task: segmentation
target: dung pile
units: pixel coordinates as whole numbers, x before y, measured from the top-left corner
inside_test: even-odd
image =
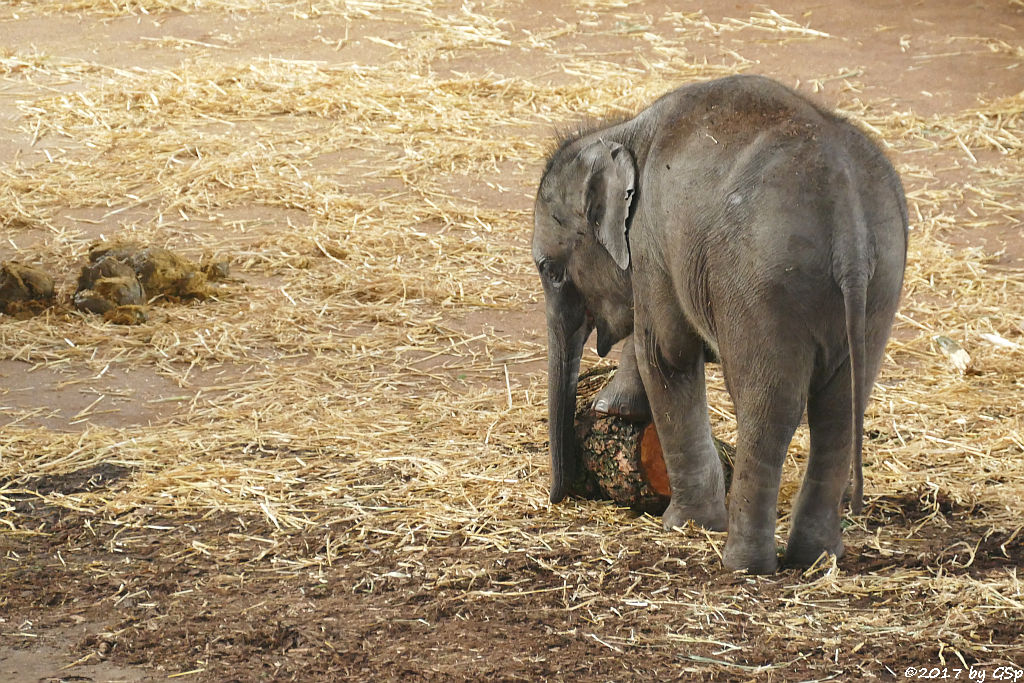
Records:
[[[0,313],[20,317],[30,317],[53,303],[54,295],[54,279],[41,269],[11,261],[0,265]]]
[[[115,258],[100,258],[83,267],[78,279],[78,285],[74,298],[75,306],[80,310],[99,314],[103,314],[119,306],[140,306],[147,300],[143,288],[131,266]]]
[[[103,314],[107,320],[123,324],[133,324],[146,321],[144,304],[163,298],[172,301],[209,298],[213,293],[209,282],[228,276],[228,262],[208,260],[198,264],[165,248],[126,243],[103,244],[93,245],[89,252],[89,263],[82,268],[73,300],[75,307],[82,311]]]

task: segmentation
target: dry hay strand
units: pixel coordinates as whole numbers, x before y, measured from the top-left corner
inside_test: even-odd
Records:
[[[172,12],[218,11],[239,12],[275,12],[286,11],[300,18],[305,18],[333,13],[344,13],[349,5],[368,5],[379,8],[379,3],[356,2],[352,3],[339,0],[110,0],[12,0],[15,6],[23,5],[30,6],[37,11],[48,14],[67,12],[85,12],[108,16],[145,15]],[[405,0],[402,5],[414,4]]]
[[[770,8],[753,11],[747,19],[724,17],[721,22],[712,21],[703,11],[691,12],[669,12],[667,16],[680,25],[696,32],[697,36],[703,39],[717,38],[727,34],[739,33],[747,31],[757,33],[759,41],[785,42],[798,38],[808,39],[831,38],[830,34],[814,29]]]
[[[1024,47],[1017,45],[1013,45],[1003,40],[996,38],[984,36],[952,36],[946,41],[950,43],[963,42],[965,41],[977,43],[986,47],[990,52],[1008,55],[1019,58],[1024,58]]]

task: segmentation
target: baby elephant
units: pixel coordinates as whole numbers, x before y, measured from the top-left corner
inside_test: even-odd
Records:
[[[806,474],[795,504],[785,562],[806,567],[824,551],[841,556],[840,507],[853,469],[853,510],[860,511],[863,416],[900,297],[907,247],[907,209],[900,178],[878,147],[857,128],[769,78],[736,76],[683,87],[667,94],[633,118],[568,135],[549,158],[536,197],[532,249],[545,294],[549,350],[549,418],[553,503],[562,500],[577,469],[573,431],[574,394],[584,342],[596,326],[598,351],[603,357],[617,341],[628,338],[619,374],[597,406],[617,413],[651,412],[662,444],[673,495],[663,520],[667,529],[691,520],[711,530],[729,530],[723,559],[727,568],[768,574],[778,567],[774,533],[782,465],[793,434],[806,406],[811,442]],[[727,513],[722,469],[712,438],[706,405],[704,363],[711,353],[719,358],[738,421],[735,468]]]

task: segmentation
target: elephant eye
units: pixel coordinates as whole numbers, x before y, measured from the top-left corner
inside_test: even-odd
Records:
[[[565,277],[565,270],[563,266],[551,260],[544,260],[538,264],[538,269],[542,277],[553,284],[558,285],[564,281]]]

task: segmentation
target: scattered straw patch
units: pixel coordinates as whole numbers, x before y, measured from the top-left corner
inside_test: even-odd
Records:
[[[691,530],[666,536],[657,521],[593,502],[548,506],[543,335],[538,284],[529,258],[530,198],[553,125],[593,115],[634,111],[676,83],[746,70],[755,62],[736,53],[712,63],[693,58],[684,41],[724,33],[781,41],[832,39],[810,25],[767,9],[746,19],[712,22],[703,14],[678,14],[683,39],[653,30],[630,2],[585,2],[580,11],[625,13],[620,27],[640,56],[620,59],[565,52],[573,27],[532,34],[468,8],[441,13],[429,3],[317,2],[14,2],[15,8],[117,15],[166,12],[336,13],[355,21],[400,12],[413,28],[374,66],[238,56],[226,50],[191,52],[171,68],[119,67],[13,50],[0,55],[0,79],[19,93],[20,124],[47,158],[0,163],[0,223],[10,231],[4,254],[76,273],[98,235],[174,248],[198,261],[204,253],[230,254],[237,280],[200,305],[156,307],[143,323],[125,328],[59,308],[22,322],[0,317],[0,360],[20,373],[56,373],[74,389],[128,370],[149,372],[179,389],[154,400],[167,409],[151,427],[113,427],[101,419],[114,396],[101,394],[58,432],[37,424],[46,407],[15,409],[0,388],[0,534],[11,544],[0,577],[22,577],[39,546],[58,533],[44,514],[62,514],[75,532],[60,543],[61,562],[76,576],[114,576],[110,602],[131,622],[118,637],[142,642],[163,617],[125,596],[150,589],[142,575],[90,564],[101,551],[249,575],[287,586],[331,586],[348,599],[443,593],[447,610],[490,608],[502,616],[537,612],[599,656],[641,662],[653,653],[672,659],[678,671],[781,678],[797,667],[811,675],[867,674],[921,653],[983,664],[1019,659],[1021,615],[1019,503],[1024,472],[1024,409],[1018,372],[1024,357],[1024,273],[993,264],[993,255],[949,244],[955,230],[1019,224],[1023,215],[1022,95],[979,103],[968,110],[929,117],[861,98],[856,66],[820,78],[848,80],[839,108],[885,142],[906,180],[913,228],[903,305],[866,421],[867,515],[847,521],[848,558],[807,571],[752,579],[722,576],[717,568],[724,536]],[[438,68],[454,57],[507,55],[526,49],[553,69],[540,76]],[[712,416],[717,437],[734,442],[736,425],[720,378],[712,372]],[[808,437],[801,431],[783,477],[781,540]],[[938,334],[952,338],[971,355],[973,371],[961,375],[933,345]],[[171,611],[192,597],[155,591],[149,601]],[[110,471],[118,477],[87,487],[85,474]],[[206,533],[199,521],[225,525]],[[71,296],[67,278],[57,296]]]

